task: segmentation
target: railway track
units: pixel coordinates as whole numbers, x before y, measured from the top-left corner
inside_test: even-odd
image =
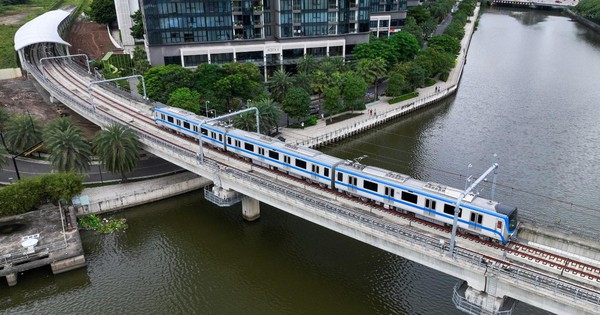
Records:
[[[507,268],[511,266],[524,266],[552,274],[562,280],[584,284],[585,288],[597,291],[600,286],[600,267],[569,257],[513,241],[504,246],[478,237],[470,234],[459,231],[457,235],[470,242],[485,246],[495,251],[495,255],[484,254],[485,259]],[[161,128],[155,124],[153,118],[141,112],[145,107],[150,110],[147,104],[137,102],[126,104],[122,96],[97,86],[93,91],[96,109],[112,119],[130,127],[141,133],[149,134],[155,138],[186,151],[191,154],[196,154],[197,142]],[[92,106],[85,94],[92,79],[70,64],[66,66],[64,60],[57,60],[47,61],[47,66],[42,70],[35,59],[41,57],[38,53],[44,50],[35,48],[29,53],[32,57],[31,63],[41,72],[45,70],[49,81],[70,94],[74,98],[85,104]],[[277,172],[266,167],[260,166],[247,161],[243,161],[255,168],[259,168],[266,172],[270,172],[273,177],[285,177],[290,181],[312,186],[350,203],[355,203],[377,209],[383,213],[387,213],[442,232],[449,236],[450,228],[432,223],[409,214],[387,209],[372,202],[331,190],[290,175]],[[213,155],[227,154],[208,147]],[[229,155],[226,157],[244,160],[236,156]],[[214,161],[228,167],[223,162]]]

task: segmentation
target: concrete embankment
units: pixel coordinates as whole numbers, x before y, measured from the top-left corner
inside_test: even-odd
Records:
[[[402,116],[440,101],[454,94],[458,87],[466,61],[467,54],[471,39],[475,29],[475,22],[480,11],[479,3],[465,26],[465,35],[461,41],[461,48],[455,68],[451,70],[446,82],[439,82],[431,86],[418,89],[419,97],[392,104],[388,104],[389,97],[366,105],[366,110],[361,111],[362,115],[333,124],[328,125],[325,118],[318,121],[317,125],[301,129],[281,128],[281,135],[286,138],[286,142],[316,148],[320,146],[335,142],[368,130]]]
[[[199,189],[211,183],[211,181],[190,172],[186,172],[178,174],[149,180],[107,186],[92,188],[86,188],[74,202],[77,210],[77,215],[95,214],[109,212],[123,209],[167,198]]]

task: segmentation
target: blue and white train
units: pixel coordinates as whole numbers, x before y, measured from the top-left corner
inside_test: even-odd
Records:
[[[310,182],[376,203],[388,209],[414,214],[420,218],[443,225],[452,225],[456,199],[461,195],[461,190],[430,182],[424,182],[399,173],[330,156],[313,149],[286,143],[274,138],[233,128],[217,121],[199,126],[205,118],[181,109],[166,106],[154,108],[153,116],[157,124],[174,132],[197,139],[201,133],[203,142],[221,150],[233,153],[257,164],[304,179]],[[468,233],[492,239],[505,244],[517,230],[517,208],[485,199],[471,193],[462,200],[457,226]]]

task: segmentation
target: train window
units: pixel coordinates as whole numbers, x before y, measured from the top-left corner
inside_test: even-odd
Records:
[[[307,164],[306,161],[300,160],[301,159],[296,159],[295,164],[297,166],[301,168],[306,169]]]
[[[223,135],[219,134],[219,141],[222,141],[222,136]]]
[[[161,119],[164,120],[165,120],[165,115],[163,114],[161,114]]]
[[[194,125],[193,126],[193,130],[194,132],[198,132],[198,126]]]
[[[318,166],[313,164],[312,167],[312,172],[315,173],[320,173],[320,167]]]
[[[325,177],[329,177],[329,168],[324,168],[324,175]]]
[[[448,204],[444,204],[444,213],[452,215],[454,215],[454,213],[455,205]],[[462,208],[459,208],[459,212],[458,217],[461,217],[462,215]]]
[[[216,133],[215,132],[211,132],[211,138],[216,139]]]
[[[176,122],[177,125],[180,126],[181,126],[181,120],[177,119]]]
[[[259,148],[258,151],[259,154],[264,156],[264,148]]]
[[[357,178],[352,176],[348,176],[348,184],[355,186],[357,185]]]
[[[395,189],[394,188],[386,187],[385,188],[385,195],[389,197],[394,197],[395,191]]]
[[[190,129],[190,124],[189,123],[184,121],[183,126],[184,128],[189,129]]]
[[[173,117],[168,116],[167,119],[168,122],[173,123],[174,121]]]
[[[239,140],[235,140],[235,146],[239,148],[240,146],[240,141]]]
[[[290,164],[291,160],[292,159],[288,156],[284,156],[284,163]]]
[[[231,137],[227,137],[227,144],[230,145],[231,145]]]
[[[339,172],[337,174],[337,180],[341,182],[343,181],[343,173]]]
[[[208,130],[204,128],[201,128],[201,134],[207,136],[208,134]]]
[[[269,150],[269,157],[274,159],[279,160],[279,153],[275,151]]]
[[[244,146],[244,147],[246,150],[254,152],[254,145],[249,143],[245,143]]]
[[[366,189],[373,191],[377,191],[378,189],[378,184],[370,181],[364,180],[363,183],[363,187]]]
[[[483,216],[481,214],[473,212],[471,212],[471,216],[470,220],[471,222],[475,222],[481,225]]]
[[[429,209],[433,209],[433,211],[436,207],[436,201],[429,199],[425,199],[425,207]]]
[[[417,203],[418,197],[417,195],[406,191],[402,191],[401,195],[401,199],[412,203]]]

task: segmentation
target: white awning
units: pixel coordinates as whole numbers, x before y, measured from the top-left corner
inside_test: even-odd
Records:
[[[45,42],[57,43],[72,46],[61,38],[58,32],[58,28],[60,24],[70,13],[63,10],[53,10],[45,13],[28,22],[18,29],[14,38],[14,49],[17,51],[29,45]]]

